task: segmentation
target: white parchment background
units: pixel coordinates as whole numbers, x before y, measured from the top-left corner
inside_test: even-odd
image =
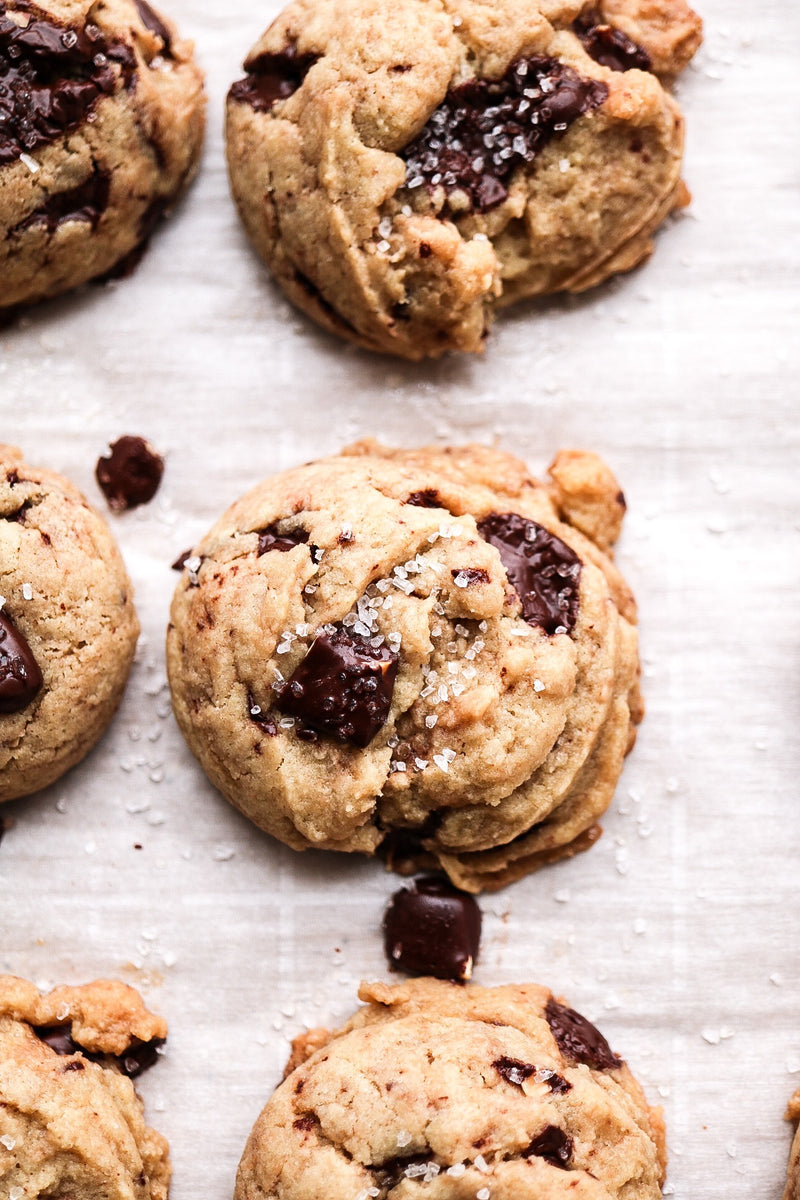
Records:
[[[337,1022],[353,1008],[357,980],[385,974],[378,926],[385,899],[397,883],[376,863],[289,852],[254,830],[214,793],[183,746],[168,710],[161,642],[175,576],[168,566],[238,494],[265,475],[372,433],[394,443],[498,438],[541,471],[559,446],[586,446],[604,453],[619,475],[631,506],[619,559],[639,598],[648,714],[597,848],[484,901],[485,933],[478,982],[533,980],[549,983],[597,1021],[667,1114],[671,1146],[670,1189],[682,1200],[778,1200],[790,1141],[782,1110],[800,1079],[800,1025],[797,585],[798,173],[797,139],[800,15],[792,0],[704,0],[707,45],[678,88],[690,128],[686,173],[696,199],[690,213],[666,229],[650,265],[584,299],[532,306],[500,320],[484,358],[413,367],[349,350],[292,313],[249,251],[228,198],[222,151],[221,102],[244,53],[279,7],[276,2],[172,0],[173,10],[209,72],[210,132],[201,176],[132,279],[48,306],[0,336],[0,439],[23,445],[31,461],[62,470],[100,504],[92,469],[108,438],[143,433],[168,455],[164,485],[151,507],[112,521],[134,579],[145,635],[122,710],[99,749],[56,788],[3,810],[16,821],[0,848],[0,967],[48,984],[111,975],[134,981],[171,1023],[168,1054],[142,1082],[150,1117],[173,1142],[174,1200],[227,1200],[247,1131],[278,1076],[290,1037],[307,1025]]]

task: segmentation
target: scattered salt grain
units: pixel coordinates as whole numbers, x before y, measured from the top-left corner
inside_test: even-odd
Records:
[[[438,754],[433,756],[433,761],[440,770],[445,773],[449,773],[449,761],[442,755]]]
[[[396,1141],[399,1148],[403,1148],[410,1144],[412,1138],[410,1133],[405,1130],[401,1130],[397,1135]]]
[[[32,586],[30,582],[25,582],[22,586],[22,595],[25,600],[31,600],[33,597],[33,591]]]
[[[0,1137],[0,1142],[8,1151],[12,1151],[16,1144],[16,1140],[10,1135],[7,1134]]]
[[[438,720],[438,716],[434,714],[425,717],[425,724],[428,729],[434,728]]]
[[[489,1188],[481,1188],[476,1194],[476,1200],[490,1200],[491,1193]]]
[[[466,1164],[462,1163],[457,1163],[447,1169],[446,1174],[454,1178],[460,1178],[465,1174],[467,1169]]]
[[[539,694],[545,690],[545,684],[540,679],[536,678],[534,681],[534,691]]]
[[[490,1174],[491,1169],[483,1156],[479,1154],[474,1161],[474,1165],[482,1174]],[[488,1197],[488,1190],[487,1195]]]

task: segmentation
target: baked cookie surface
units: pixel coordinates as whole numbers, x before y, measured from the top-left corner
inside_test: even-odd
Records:
[[[292,847],[383,853],[401,871],[438,863],[458,886],[471,891],[502,886],[544,863],[590,846],[600,832],[596,820],[609,804],[641,710],[634,601],[607,553],[618,535],[625,501],[610,470],[595,455],[564,451],[552,465],[550,485],[535,481],[517,458],[479,446],[396,452],[365,441],[337,456],[270,478],[231,507],[188,558],[172,604],[166,659],[175,714],[190,747],[216,787],[255,823]]]
[[[48,786],[84,757],[102,734],[118,707],[132,662],[139,630],[130,581],[108,526],[70,482],[56,473],[27,466],[17,449],[0,445],[0,656],[0,801],[12,799]]]
[[[420,359],[453,350],[480,351],[494,309],[522,299],[562,291],[579,292],[639,263],[651,253],[653,233],[670,211],[688,202],[680,177],[684,126],[679,109],[659,79],[683,69],[700,43],[701,22],[683,0],[493,0],[397,0],[293,0],[245,59],[246,77],[232,86],[228,99],[227,144],[232,191],[248,235],[292,301],[326,328],[369,349]]]
[[[798,1126],[791,1149],[786,1188],[783,1195],[783,1200],[800,1200],[800,1089],[798,1089],[789,1104],[786,1115],[788,1119]]]
[[[596,1028],[541,987],[522,985],[487,989],[422,979],[392,987],[380,983],[361,986],[364,1007],[339,1031],[314,1030],[296,1042],[288,1075],[267,1104],[252,1131],[239,1167],[234,1200],[309,1200],[324,1195],[336,1200],[424,1196],[439,1200],[558,1200],[561,1196],[595,1200],[655,1200],[660,1197],[665,1165],[664,1129],[660,1111],[650,1109],[636,1080]]]
[[[58,987],[45,996],[23,979],[0,976],[0,1185],[8,1197],[68,1197],[79,1200],[166,1200],[170,1175],[167,1140],[145,1124],[143,1106],[130,1080],[153,1063],[168,1031],[165,1022],[148,1011],[135,990],[120,983],[101,981],[78,987]]]
[[[144,0],[2,0],[0,10],[0,315],[104,275],[125,273],[133,265],[158,222],[194,174],[199,159],[204,127],[203,77],[192,58],[192,45],[180,39],[175,28]]]

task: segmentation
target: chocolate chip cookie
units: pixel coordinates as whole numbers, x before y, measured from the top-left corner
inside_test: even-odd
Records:
[[[69,481],[52,472],[27,466],[16,448],[0,445],[0,734],[0,801],[22,796],[49,785],[84,757],[105,730],[119,703],[130,670],[139,631],[130,584],[122,559],[107,525]]]
[[[800,1200],[800,1127],[798,1127],[791,1150],[787,1182],[783,1196],[783,1200]],[[800,1121],[800,1089],[798,1089],[789,1104],[786,1115],[788,1119],[797,1125]]]
[[[231,507],[188,557],[173,601],[166,657],[175,713],[189,745],[216,786],[256,824],[293,847],[383,853],[399,871],[438,864],[464,890],[499,887],[550,861],[586,848],[595,841],[641,713],[634,600],[609,557],[623,518],[625,501],[610,470],[593,454],[565,451],[553,463],[549,485],[534,480],[520,460],[479,446],[393,452],[367,440],[332,458],[270,478]]]
[[[142,1102],[130,1080],[154,1063],[168,1031],[165,1022],[148,1011],[136,991],[120,983],[101,981],[78,987],[60,987],[43,996],[32,984],[12,976],[0,976],[0,1182],[4,1195],[17,1200],[38,1197],[68,1197],[72,1200],[166,1200],[170,1175],[167,1140],[145,1124]]]
[[[204,126],[203,78],[192,57],[192,46],[145,0],[103,0],[102,4],[69,0],[0,0],[0,319],[18,307],[62,292],[96,277],[125,273],[134,265],[156,225],[189,181],[198,164]]]
[[[234,1200],[260,1200],[279,1195],[285,1200],[367,1200],[372,1197],[425,1195],[435,1200],[555,1200],[565,1197],[598,1200],[659,1200],[665,1169],[664,1127],[660,1111],[649,1108],[639,1084],[592,1023],[539,986],[517,985],[487,989],[423,979],[392,987],[379,983],[361,986],[360,997],[366,1005],[339,1031],[314,1030],[296,1041],[287,1076],[256,1121],[239,1167]]]
[[[228,160],[233,195],[251,240],[293,302],[325,328],[370,349],[420,359],[453,350],[481,351],[494,310],[522,299],[560,291],[580,292],[640,263],[652,252],[654,232],[668,214],[689,200],[680,176],[684,135],[681,112],[661,81],[683,69],[700,43],[701,22],[683,0],[460,0],[293,0],[244,60],[247,74],[230,89],[227,113]]]

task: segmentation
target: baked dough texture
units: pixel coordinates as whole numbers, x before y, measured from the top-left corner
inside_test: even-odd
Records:
[[[791,1150],[786,1187],[783,1196],[783,1200],[800,1200],[800,1127],[797,1128]],[[786,1117],[796,1125],[800,1124],[800,1089],[797,1090],[789,1104]]]
[[[134,266],[156,225],[191,179],[198,165],[204,131],[205,105],[202,74],[194,62],[192,44],[181,39],[173,25],[142,0],[1,0],[0,5],[0,84],[7,85],[0,99],[0,315],[99,277],[125,274]]]
[[[551,466],[549,484],[534,480],[523,463],[502,451],[476,446],[391,450],[366,440],[338,455],[270,478],[232,506],[193,551],[174,595],[166,659],[174,710],[187,742],[216,787],[256,824],[292,847],[382,853],[401,872],[438,864],[465,891],[500,887],[548,862],[593,844],[642,714],[633,597],[610,559],[626,505],[613,474],[596,455],[580,451],[563,451]]]
[[[130,581],[109,527],[73,484],[54,472],[27,466],[17,448],[0,445],[0,594],[3,598],[0,623],[8,623],[0,632],[0,802],[46,788],[85,756],[103,733],[118,706],[130,671],[139,630]],[[22,696],[18,705],[3,706],[3,691],[18,659],[11,644],[23,638],[42,677],[36,693]]]
[[[293,303],[330,331],[373,350],[420,360],[450,351],[481,351],[494,310],[527,298],[563,291],[580,292],[642,262],[653,250],[653,234],[669,213],[689,202],[681,175],[685,123],[663,80],[684,68],[701,41],[701,20],[682,0],[396,0],[292,0],[244,60],[247,76],[232,86],[227,108],[227,153],[232,191],[247,233]]]
[[[155,1047],[166,1037],[166,1023],[148,1011],[136,991],[120,983],[100,981],[77,987],[60,987],[43,996],[32,984],[12,976],[0,976],[0,1184],[4,1196],[33,1200],[37,1197],[68,1197],[72,1200],[166,1200],[171,1173],[167,1140],[145,1124],[142,1102],[125,1072],[136,1073],[136,1063],[123,1060],[130,1047]]]
[[[636,1080],[595,1028],[540,986],[516,985],[487,989],[422,979],[392,987],[381,983],[362,985],[359,996],[366,1004],[341,1030],[314,1030],[296,1043],[289,1074],[268,1102],[253,1128],[239,1167],[234,1200],[369,1200],[416,1200],[561,1200],[658,1200],[665,1171],[664,1128],[660,1110],[650,1109]]]

